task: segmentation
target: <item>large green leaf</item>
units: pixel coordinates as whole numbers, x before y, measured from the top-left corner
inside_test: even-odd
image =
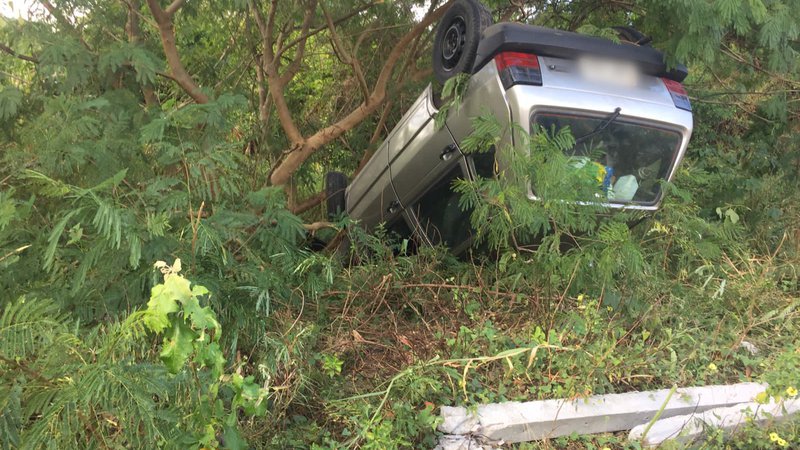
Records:
[[[187,326],[183,320],[176,320],[168,331],[159,357],[171,373],[176,373],[181,370],[187,360],[193,352],[193,342],[197,339],[198,335]]]
[[[151,297],[148,303],[148,314],[145,319],[148,328],[157,333],[161,332],[169,325],[170,321],[168,315],[179,310],[179,305],[172,294],[172,291],[168,289],[164,284],[160,284],[153,287],[151,293]]]
[[[203,330],[214,331],[214,340],[218,340],[221,328],[214,312],[209,306],[201,307],[196,296],[191,298],[183,304],[186,316],[195,330]]]

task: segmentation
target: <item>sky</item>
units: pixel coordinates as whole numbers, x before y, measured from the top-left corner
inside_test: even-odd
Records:
[[[35,0],[0,0],[0,15],[7,17],[17,18],[21,17],[26,19],[30,18],[29,12],[32,6],[36,3]],[[37,3],[35,9],[42,9]]]

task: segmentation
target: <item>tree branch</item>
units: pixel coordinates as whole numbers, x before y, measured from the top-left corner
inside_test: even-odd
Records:
[[[264,41],[264,43],[269,45],[269,47],[264,49],[265,54],[269,56],[271,60],[274,59],[273,49],[272,45],[274,41],[273,42],[273,37],[275,21],[275,17],[277,9],[277,0],[272,0],[270,3],[270,8],[268,14],[267,22],[265,26],[265,34],[262,33]],[[260,9],[259,12],[260,15]]]
[[[343,118],[331,125],[318,131],[308,138],[297,141],[289,151],[286,157],[272,172],[270,180],[273,185],[286,185],[294,172],[307,159],[322,146],[337,138],[357,125],[376,110],[379,105],[386,99],[387,88],[395,67],[409,44],[423,33],[425,29],[440,18],[451,5],[451,0],[430,13],[397,42],[388,55],[370,95],[365,101]]]
[[[128,7],[128,18],[126,24],[126,32],[128,37],[128,41],[133,44],[139,44],[141,41],[141,34],[139,10],[140,6],[140,0],[122,1]],[[158,105],[158,99],[151,84],[143,81],[140,86],[145,103],[147,107]]]
[[[365,101],[369,99],[370,92],[360,63],[355,53],[347,49],[336,31],[336,27],[323,1],[320,5],[327,23],[331,37],[331,39],[334,49],[340,56],[343,62],[351,66],[363,94]]]
[[[282,45],[279,48],[276,52],[276,57],[279,57],[287,50],[298,44],[299,42],[319,33],[328,28],[327,24],[313,29]],[[383,3],[381,2],[372,2],[345,15],[333,21],[334,25],[337,25],[369,9],[374,6]]]
[[[208,103],[209,97],[204,93],[185,69],[181,61],[176,44],[172,15],[160,7],[158,0],[147,0],[147,4],[157,23],[165,55],[171,72],[171,76],[186,93],[197,103]],[[172,13],[180,7],[183,2],[182,0],[175,0],[168,8],[174,8]]]
[[[279,83],[284,86],[293,79],[300,68],[303,58],[304,58],[307,39],[303,39],[299,43],[293,59],[280,78]],[[307,5],[301,29],[301,34],[307,34],[316,8],[316,0],[310,0]],[[279,64],[279,59],[274,59],[273,62],[277,68]]]
[[[0,42],[0,50],[10,55],[22,60],[34,63],[34,64],[38,64],[38,58],[31,56],[22,54],[15,51],[10,47]]]
[[[328,198],[325,192],[321,192],[309,198],[294,206],[291,210],[292,214],[298,215],[303,213],[311,209],[320,204]]]
[[[38,0],[41,3],[51,16],[53,16],[60,25],[76,35],[81,44],[91,52],[92,48],[88,45],[81,34],[80,30],[64,16],[61,11],[54,6],[49,0]]]
[[[51,381],[35,370],[28,367],[22,363],[11,359],[0,356],[0,361],[10,366],[14,366],[36,379],[45,385],[49,386],[53,385]]]
[[[175,0],[164,10],[167,15],[171,17],[175,14],[176,11],[182,7],[185,2],[185,0]]]
[[[335,225],[329,222],[319,221],[321,222],[316,222],[309,224],[303,224],[303,227],[313,235],[318,231],[325,228],[331,228],[336,229]]]
[[[59,24],[71,30],[75,30],[74,25],[69,21],[66,18],[50,1],[46,0],[40,0],[40,3],[43,5],[50,15],[54,17]]]
[[[255,0],[251,0],[250,4],[257,27],[262,37],[262,60],[260,64],[266,78],[266,83],[280,123],[288,139],[294,148],[303,142],[303,136],[294,122],[283,92],[284,86],[281,82],[273,52],[274,7],[277,1],[273,1],[266,21]]]

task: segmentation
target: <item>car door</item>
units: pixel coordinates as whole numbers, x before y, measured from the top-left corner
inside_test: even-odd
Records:
[[[410,204],[442,176],[449,168],[458,163],[461,154],[448,129],[444,127],[436,129],[434,117],[436,112],[431,103],[431,90],[429,86],[405,115],[390,138],[389,148],[390,172],[395,192],[400,203],[404,207]]]
[[[358,220],[365,227],[370,229],[384,222],[388,223],[396,219],[401,214],[402,209],[392,186],[388,163],[389,163],[389,138],[376,151],[374,155],[348,186],[346,194],[346,201],[348,213],[351,217]]]

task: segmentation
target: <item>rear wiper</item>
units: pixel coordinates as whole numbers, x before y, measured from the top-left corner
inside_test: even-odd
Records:
[[[621,108],[617,107],[611,115],[602,122],[593,130],[589,133],[580,137],[575,140],[575,145],[603,131],[620,116]]]

